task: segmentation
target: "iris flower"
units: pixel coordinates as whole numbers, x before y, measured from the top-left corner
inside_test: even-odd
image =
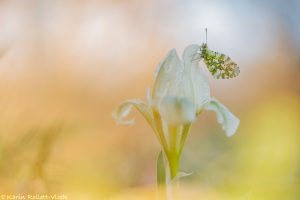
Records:
[[[211,110],[216,112],[217,120],[221,125],[226,135],[231,136],[235,133],[239,125],[239,119],[234,115],[222,104],[217,100],[211,96],[208,81],[199,65],[201,58],[199,51],[200,46],[195,44],[186,47],[182,56],[182,60],[179,58],[175,49],[170,50],[166,56],[159,64],[155,73],[155,81],[152,93],[148,89],[147,94],[147,102],[144,102],[139,99],[128,100],[121,104],[113,114],[118,124],[129,125],[134,123],[134,119],[126,119],[132,107],[134,107],[142,114],[149,124],[157,137],[162,149],[163,160],[169,171],[169,179],[171,180],[178,176],[179,161],[184,145],[192,124],[200,113],[204,110]]]

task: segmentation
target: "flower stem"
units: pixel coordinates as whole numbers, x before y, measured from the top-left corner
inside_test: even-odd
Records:
[[[166,139],[164,132],[162,125],[162,120],[158,112],[154,112],[154,118],[157,124],[157,132],[163,149],[162,154],[164,159],[159,159],[158,164],[158,174],[157,176],[159,181],[158,182],[160,194],[160,200],[172,200],[178,195],[176,194],[179,189],[179,181],[178,174],[180,157],[188,134],[191,126],[191,124],[185,124],[182,129],[178,126],[168,126],[167,133],[168,138]],[[163,166],[164,170],[160,170]]]
[[[168,168],[168,172],[169,176],[167,176],[168,178],[167,177],[166,188],[166,200],[173,200],[177,199],[178,194],[177,193],[179,189],[178,186],[179,188],[179,178],[178,180],[177,176],[172,177],[172,168],[170,168],[170,164],[167,168]],[[177,170],[176,173],[177,175]]]
[[[162,125],[162,120],[160,114],[154,109],[153,108],[153,113],[154,119],[157,125],[157,131],[159,139],[160,142],[165,153],[167,154],[168,151],[166,138],[165,138]]]
[[[183,150],[184,144],[185,146],[186,139],[190,130],[191,126],[191,123],[184,125],[183,132],[182,130],[182,135],[180,140],[179,153],[179,157],[180,157]]]

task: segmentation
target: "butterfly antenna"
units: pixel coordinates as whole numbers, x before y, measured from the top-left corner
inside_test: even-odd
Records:
[[[206,38],[206,45],[207,43],[207,28],[205,28]]]

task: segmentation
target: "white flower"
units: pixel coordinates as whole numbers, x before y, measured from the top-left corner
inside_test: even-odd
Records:
[[[131,107],[134,106],[146,119],[154,131],[161,145],[169,163],[172,179],[177,175],[179,160],[184,144],[192,123],[203,109],[216,111],[218,121],[222,126],[227,136],[232,136],[236,131],[239,125],[239,119],[235,116],[223,105],[218,101],[211,97],[210,90],[207,78],[203,73],[199,65],[200,58],[199,49],[199,45],[191,45],[185,48],[183,55],[183,60],[180,60],[175,49],[171,50],[158,66],[155,75],[155,82],[152,93],[148,89],[147,94],[147,103],[137,99],[125,101],[113,114],[114,117],[119,124],[129,125],[134,123],[134,119],[124,120],[130,112]]]
[[[199,66],[200,57],[198,53],[199,49],[199,45],[190,45],[184,50],[183,57],[183,61],[180,60],[175,49],[171,50],[158,66],[156,71],[154,88],[151,97],[148,93],[148,102],[145,103],[137,99],[124,102],[114,114],[114,117],[119,124],[129,125],[133,123],[133,120],[125,120],[125,117],[129,114],[131,106],[135,107],[139,110],[154,129],[157,129],[153,114],[154,111],[158,113],[167,124],[172,125],[188,124],[194,121],[196,117],[203,109],[212,110],[216,112],[218,121],[222,126],[227,136],[232,136],[237,130],[239,123],[239,119],[232,114],[227,108],[218,101],[214,99],[210,96],[210,90],[207,78],[206,77]]]

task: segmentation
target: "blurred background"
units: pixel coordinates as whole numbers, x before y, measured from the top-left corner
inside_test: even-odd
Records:
[[[117,126],[110,115],[123,100],[135,98],[145,99],[146,88],[153,85],[153,73],[157,64],[171,48],[176,48],[180,55],[187,45],[194,43],[200,44],[205,41],[204,29],[208,27],[208,44],[211,49],[227,54],[240,65],[241,74],[238,78],[227,80],[214,80],[208,73],[212,94],[230,108],[242,121],[235,137],[227,138],[211,112],[204,112],[197,120],[189,136],[182,158],[180,169],[194,174],[181,180],[181,194],[187,199],[223,199],[300,200],[300,194],[300,6],[300,0],[266,0],[233,0],[229,1],[179,0],[78,1],[62,0],[1,0],[0,8],[0,194],[33,194],[37,193],[64,194],[70,199],[155,199],[156,159],[160,148],[154,134],[148,124],[137,112],[132,112],[137,124],[130,127]]]

